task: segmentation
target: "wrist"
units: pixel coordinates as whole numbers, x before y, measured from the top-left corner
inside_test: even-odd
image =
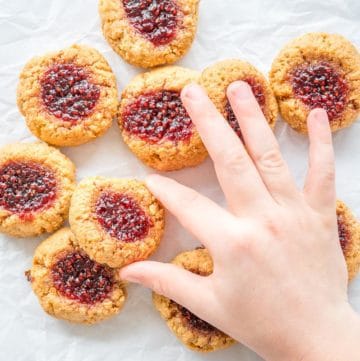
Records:
[[[359,341],[360,337],[360,317],[351,307],[348,302],[340,307],[338,307],[328,314],[325,313],[313,322],[312,332],[307,335],[308,337],[307,345],[304,345],[301,351],[291,360],[302,361],[336,361],[340,360],[353,361],[357,361],[359,357],[360,351]]]

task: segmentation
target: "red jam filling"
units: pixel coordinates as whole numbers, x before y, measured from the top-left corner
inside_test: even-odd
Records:
[[[349,244],[349,240],[350,236],[349,231],[344,220],[343,219],[342,215],[338,215],[337,217],[338,231],[339,238],[341,246],[343,251],[345,251],[348,244]]]
[[[98,302],[102,302],[109,294],[112,291],[114,282],[113,273],[110,268],[93,261],[83,252],[74,251],[63,256],[52,266],[51,273],[54,287],[64,296],[70,299],[78,301],[84,304],[94,304]]]
[[[265,103],[266,101],[264,91],[262,85],[259,83],[253,78],[247,78],[242,81],[246,81],[250,86],[258,103],[263,111],[264,111]],[[229,101],[227,101],[227,103],[225,107],[225,117],[228,122],[232,128],[241,139],[242,139],[242,134],[238,122],[232,109]]]
[[[31,213],[49,206],[55,200],[57,183],[54,175],[52,171],[44,166],[33,162],[11,161],[0,168],[0,207],[17,214],[21,217],[27,219],[31,219]]]
[[[199,331],[207,332],[211,332],[218,331],[216,328],[205,321],[201,319],[184,307],[172,301],[173,304],[175,304],[182,317],[189,326]]]
[[[175,36],[178,23],[179,10],[174,0],[122,0],[125,11],[131,25],[144,37],[155,45],[158,46],[167,44],[173,40]]]
[[[100,96],[100,87],[90,82],[88,73],[85,68],[76,65],[71,63],[59,63],[51,66],[42,76],[40,80],[41,90],[41,97],[46,110],[57,118],[71,123],[75,123],[80,119],[89,116],[92,112]]]
[[[136,242],[146,237],[152,224],[151,221],[141,208],[136,200],[125,194],[112,192],[108,191],[109,192],[103,192],[98,199],[95,206],[95,211],[98,221],[106,232],[112,237],[124,242]]]
[[[187,140],[192,136],[193,124],[181,101],[179,92],[175,91],[165,91],[151,92],[140,95],[137,99],[126,107],[123,114],[123,125],[125,130],[131,134],[135,135],[144,140],[151,143],[156,143],[164,139],[169,140],[174,142]]]
[[[311,109],[318,108],[322,108],[327,111],[329,119],[331,120],[339,117],[346,107],[346,101],[348,93],[348,86],[345,79],[334,66],[326,62],[323,61],[300,65],[292,72],[291,77],[292,86],[296,97],[298,98]]]
[[[207,322],[199,318],[186,308],[178,304],[174,301],[170,301],[176,306],[182,317],[189,326],[199,331],[206,332],[218,332],[218,329],[211,325]],[[198,269],[186,269],[190,272],[203,276],[207,276],[210,274],[205,272],[200,272],[200,270]],[[195,249],[202,249],[205,247],[199,247]]]

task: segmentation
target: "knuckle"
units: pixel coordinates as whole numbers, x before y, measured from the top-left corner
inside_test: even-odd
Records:
[[[271,235],[276,237],[276,238],[280,235],[282,228],[281,222],[277,219],[283,219],[283,217],[276,218],[274,217],[266,217],[264,220],[264,224],[267,230]]]
[[[272,148],[274,149],[269,150],[262,154],[258,157],[257,162],[262,169],[263,170],[275,170],[280,169],[284,167],[284,163],[279,147]]]
[[[250,220],[248,226],[240,225],[237,227],[232,227],[226,231],[226,238],[230,240],[229,245],[230,243],[230,253],[234,255],[244,254],[250,254],[255,252],[257,243],[255,239],[255,235],[258,234],[256,230],[258,226],[250,224]]]
[[[222,166],[229,170],[235,170],[235,171],[239,170],[243,170],[247,165],[247,160],[246,155],[236,149],[233,149],[235,150],[225,152],[222,154],[221,159]]]
[[[328,165],[330,166],[324,167],[322,174],[323,172],[323,177],[324,181],[327,184],[331,183],[330,184],[335,182],[335,170],[333,166],[332,165]]]
[[[166,284],[161,280],[157,279],[152,282],[151,288],[154,292],[164,296],[167,296],[168,294],[168,288]]]
[[[181,203],[184,207],[189,208],[189,204],[190,205],[197,203],[200,197],[200,196],[196,191],[192,190],[188,190],[185,195],[184,193],[180,200]]]

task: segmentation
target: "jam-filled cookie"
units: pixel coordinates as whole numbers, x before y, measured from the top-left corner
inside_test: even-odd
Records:
[[[187,52],[191,45],[195,36],[198,18],[198,0],[99,0],[99,9],[102,25],[103,34],[112,48],[116,52],[128,62],[134,65],[147,68],[175,62]]]
[[[63,228],[39,245],[34,255],[32,268],[26,274],[41,305],[47,313],[57,318],[67,320],[72,322],[92,324],[108,318],[118,313],[122,308],[126,298],[126,291],[123,283],[114,269],[90,259],[88,255],[80,248],[74,235],[69,228]]]
[[[138,75],[130,82],[123,92],[119,114],[119,125],[125,142],[133,153],[148,166],[163,171],[169,171],[197,165],[207,157],[207,152],[196,129],[182,103],[180,93],[183,87],[192,82],[196,82],[199,76],[197,72],[182,67],[169,66]]]
[[[58,146],[74,146],[85,143],[103,134],[110,126],[117,113],[118,101],[118,95],[115,77],[105,58],[96,50],[86,46],[74,45],[63,50],[34,58],[27,63],[20,75],[20,80],[17,91],[17,101],[19,109],[24,116],[29,128],[35,136],[50,144]]]
[[[227,97],[226,92],[229,85],[233,82],[241,80],[247,82],[250,86],[271,128],[274,128],[278,114],[278,108],[276,100],[272,90],[262,73],[249,63],[241,60],[229,59],[217,63],[205,69],[200,78],[200,83],[206,90],[209,97],[241,139],[241,130]]]
[[[337,200],[337,217],[339,237],[341,245],[346,261],[349,275],[349,279],[352,280],[357,274],[360,268],[360,223],[352,213],[350,209],[341,201]]]
[[[0,231],[13,236],[22,237],[35,236],[45,232],[51,232],[59,228],[67,217],[72,193],[75,187],[75,167],[71,161],[58,150],[43,143],[14,143],[0,149]]]
[[[281,115],[292,128],[302,133],[307,133],[307,117],[310,111],[315,108],[324,108],[327,112],[332,132],[353,124],[360,112],[360,55],[358,51],[350,42],[340,35],[323,33],[308,33],[291,41],[280,53],[274,61],[270,74],[271,85],[279,102]]]
[[[142,182],[136,180],[122,179],[111,179],[100,177],[91,177],[80,182],[73,195],[71,203],[69,220],[71,227],[80,245],[89,255],[93,259],[100,263],[106,264],[112,267],[121,267],[133,262],[146,259],[156,250],[162,237],[164,228],[164,209]]]
[[[233,339],[203,320],[199,318],[182,306],[170,299],[158,294],[153,293],[153,301],[156,308],[165,320],[168,326],[183,343],[188,347],[193,350],[201,352],[209,352],[225,348],[236,342]],[[213,265],[211,257],[206,249],[200,248],[195,250],[181,253],[172,261],[172,263],[185,269],[202,276],[209,276],[213,271]]]

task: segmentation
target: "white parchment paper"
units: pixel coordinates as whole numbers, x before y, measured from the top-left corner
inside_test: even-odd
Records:
[[[168,329],[152,305],[149,291],[137,286],[130,286],[128,302],[119,316],[92,327],[71,324],[51,318],[42,311],[24,276],[24,270],[30,267],[33,251],[41,239],[13,239],[0,234],[0,361],[90,361],[107,360],[136,361],[199,360],[250,361],[260,360],[257,356],[240,345],[210,355],[199,355],[185,349]],[[178,64],[200,70],[218,60],[228,57],[238,57],[249,61],[265,73],[269,70],[272,60],[285,42],[303,33],[311,31],[339,32],[360,46],[360,2],[356,0],[301,0],[253,0],[249,1],[231,0],[201,0],[198,34],[190,53]],[[27,60],[33,56],[78,43],[91,45],[101,51],[110,63],[117,76],[119,91],[141,70],[130,66],[111,50],[101,33],[96,0],[0,0],[0,146],[15,141],[29,141],[34,140],[17,109],[15,91],[20,70]],[[141,178],[149,172],[127,149],[114,125],[105,136],[87,145],[62,150],[77,164],[79,180],[86,176],[96,175]],[[337,163],[337,194],[360,216],[360,121],[355,125],[334,135]],[[307,139],[294,132],[280,120],[275,131],[285,156],[298,183],[302,185],[307,165]],[[170,176],[198,190],[220,203],[224,202],[210,160],[198,167],[172,173]],[[154,258],[168,261],[180,251],[192,248],[198,243],[169,214],[164,241]],[[360,313],[360,278],[350,286],[351,301]]]

